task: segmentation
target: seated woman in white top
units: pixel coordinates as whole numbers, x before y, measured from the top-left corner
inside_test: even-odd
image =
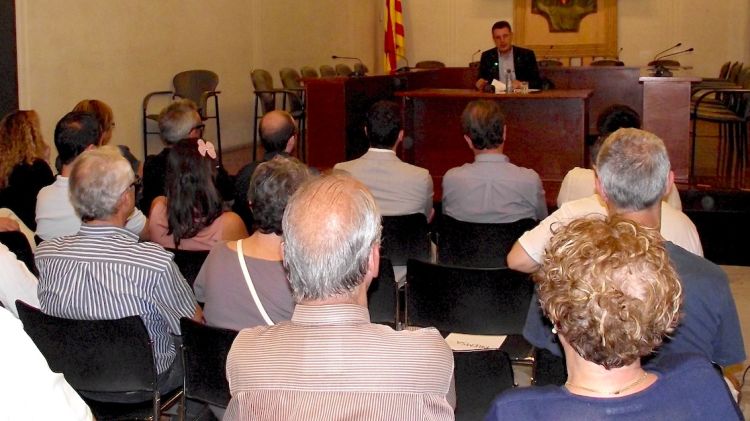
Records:
[[[308,167],[295,159],[279,156],[270,161],[260,164],[252,175],[247,196],[257,229],[252,235],[237,242],[233,241],[219,244],[212,249],[198,274],[194,287],[197,300],[205,303],[204,316],[208,325],[237,330],[249,327],[269,324],[256,304],[250,289],[251,282],[260,303],[272,323],[290,319],[294,308],[291,288],[282,264],[281,247],[282,220],[287,201],[303,182],[311,177]],[[238,255],[238,244],[241,244],[241,256],[251,280],[246,280]]]

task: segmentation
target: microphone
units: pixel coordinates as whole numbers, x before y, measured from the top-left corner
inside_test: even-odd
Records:
[[[475,56],[482,51],[480,50],[482,49],[480,49],[476,50],[471,56],[471,60],[470,63],[474,62],[475,60]]]
[[[681,46],[682,44],[683,43],[679,42],[678,43],[671,47],[664,50],[660,52],[655,55],[653,61],[656,61],[661,55],[665,53]]]
[[[694,48],[692,47],[681,51],[677,52],[662,56],[658,59],[660,60],[667,57],[670,57],[694,51]]]
[[[361,67],[359,68],[363,69],[365,68],[364,64],[361,59],[360,59],[356,57],[344,56],[332,55],[331,58],[335,60],[339,59],[354,60],[358,61]],[[354,71],[352,75],[356,77],[360,76],[364,76],[364,74],[357,71]]]
[[[400,67],[395,70],[395,73],[405,73],[410,71],[410,68],[408,58],[400,54],[396,53],[397,58],[403,58],[406,63],[406,66],[404,66]]]

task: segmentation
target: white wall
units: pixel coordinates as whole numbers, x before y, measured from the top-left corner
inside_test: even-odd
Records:
[[[117,123],[113,141],[130,146],[138,156],[142,151],[140,113],[142,96],[151,91],[170,89],[172,75],[185,69],[206,68],[218,72],[224,148],[249,143],[252,135],[252,86],[249,75],[252,68],[266,68],[278,79],[279,68],[332,63],[331,54],[360,56],[373,72],[382,70],[383,0],[137,0],[16,0],[19,62],[19,92],[21,108],[35,108],[41,116],[45,136],[51,144],[53,128],[57,120],[82,98],[98,98],[112,105]],[[740,60],[750,64],[750,3],[746,0],[630,0],[618,2],[619,45],[624,48],[621,58],[629,65],[644,65],[659,50],[680,41],[697,51],[680,59],[684,64],[694,66],[693,75],[714,75],[723,61]],[[439,59],[452,66],[466,66],[475,50],[492,46],[489,29],[495,20],[512,20],[513,0],[403,0],[408,58],[412,67],[418,60]],[[213,137],[213,127],[208,126],[207,137]]]
[[[223,147],[250,143],[252,134],[252,85],[249,72],[255,67],[270,70],[279,85],[278,69],[288,66],[299,69],[303,65],[331,64],[330,54],[360,56],[371,69],[375,65],[376,38],[381,32],[378,20],[380,2],[373,0],[326,0],[306,1],[284,0],[215,0],[210,2],[198,0],[16,0],[18,29],[19,89],[20,107],[37,109],[41,117],[45,138],[52,144],[54,124],[82,98],[95,98],[105,101],[113,108],[116,124],[113,142],[130,146],[137,155],[142,154],[141,125],[141,100],[147,92],[171,89],[171,77],[182,70],[203,68],[212,70],[220,76],[220,102]],[[215,135],[210,122],[205,135],[210,138]],[[157,113],[162,104],[157,103],[153,110]]]

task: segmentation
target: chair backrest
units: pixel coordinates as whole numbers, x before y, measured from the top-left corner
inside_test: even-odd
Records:
[[[731,65],[731,61],[727,61],[729,62],[726,62],[721,66],[720,71],[718,78],[722,79],[726,79],[729,74],[729,70]]]
[[[381,254],[384,257],[388,257],[394,266],[405,265],[408,258],[429,260],[430,254],[430,249],[429,232],[426,218],[424,214],[419,213],[399,216],[382,216],[382,231]]]
[[[34,255],[27,237],[19,231],[8,231],[4,232],[0,232],[0,243],[4,244],[8,249],[16,255],[17,259],[25,264],[31,273],[38,277],[38,272],[36,266],[35,267]]]
[[[539,67],[560,67],[564,65],[561,61],[552,59],[543,59],[538,61],[537,63]]]
[[[365,64],[361,63],[355,63],[353,67],[354,72],[358,75],[362,76],[366,75],[369,71],[368,67]]]
[[[173,81],[175,95],[184,98],[194,101],[199,107],[201,116],[205,117],[207,109],[205,92],[215,91],[219,82],[218,74],[208,70],[189,70],[178,73],[174,76]]]
[[[424,327],[431,326],[443,332],[457,332],[469,334],[500,335],[521,334],[524,326],[533,291],[533,284],[528,275],[505,268],[482,269],[448,266],[409,259],[407,266],[406,305],[406,321],[408,325]]]
[[[182,348],[185,372],[184,391],[186,397],[226,408],[231,398],[228,383],[226,379],[226,365],[227,355],[238,332],[233,330],[207,326],[187,318],[182,318],[180,322],[183,342]]]
[[[342,63],[340,63],[335,66],[336,75],[339,76],[343,76],[347,77],[352,75],[353,71],[349,65]]]
[[[302,86],[300,74],[295,69],[286,67],[288,68],[282,68],[279,73],[283,88],[291,91],[295,94],[287,96],[289,97],[290,104],[289,104],[291,112],[300,111],[302,110],[301,92]]]
[[[336,71],[332,66],[328,65],[321,65],[319,69],[320,71],[320,76],[323,77],[335,77],[337,76]]]
[[[378,277],[374,278],[367,292],[368,298],[368,306],[371,322],[376,323],[383,323],[396,326],[398,317],[397,313],[398,309],[398,285],[396,281],[392,264],[388,258],[381,257],[380,261]]]
[[[516,240],[526,231],[536,226],[537,221],[533,219],[523,219],[512,223],[496,224],[472,223],[460,221],[443,214],[437,222],[438,244],[438,262],[445,264],[458,265],[472,267],[506,267],[506,257]]]
[[[148,400],[156,392],[156,375],[151,340],[140,316],[132,316],[111,320],[78,320],[61,318],[45,314],[40,310],[17,300],[16,305],[20,319],[26,332],[46,359],[52,371],[62,373],[73,388],[78,391],[120,394],[127,392],[149,392],[143,397]]]
[[[424,69],[435,69],[444,68],[446,67],[444,63],[440,61],[432,60],[423,60],[425,61],[420,61],[416,63],[415,68]]]
[[[168,248],[167,250],[174,254],[174,260],[183,276],[191,287],[192,288],[196,278],[202,266],[208,255],[209,251],[205,250],[198,251],[192,250],[181,250]]]
[[[495,397],[500,393],[515,386],[511,362],[508,355],[504,352],[499,350],[481,350],[483,351],[453,352],[455,366],[454,373],[456,393],[456,407],[455,416],[457,421],[483,419]]]
[[[596,60],[591,62],[590,65],[593,66],[602,66],[600,67],[609,66],[624,66],[624,62],[620,61],[621,60],[609,59],[599,59],[601,60]]]
[[[744,63],[737,62],[736,61],[728,73],[727,80],[728,80],[734,83],[736,83],[740,74],[743,69]]]
[[[273,90],[273,80],[271,74],[267,70],[261,69],[256,69],[251,72],[251,77],[255,91],[260,91]],[[276,106],[275,99],[275,95],[271,93],[256,93],[256,97],[260,98],[262,109],[262,113],[264,114],[269,112],[275,110]]]
[[[318,78],[319,76],[318,71],[314,68],[310,66],[303,66],[300,70],[301,76],[305,78]]]

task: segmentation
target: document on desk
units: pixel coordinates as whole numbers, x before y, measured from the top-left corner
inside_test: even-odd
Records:
[[[473,335],[457,333],[450,333],[445,339],[446,341],[453,351],[465,351],[491,349],[499,349],[505,341],[507,336],[503,335]]]

